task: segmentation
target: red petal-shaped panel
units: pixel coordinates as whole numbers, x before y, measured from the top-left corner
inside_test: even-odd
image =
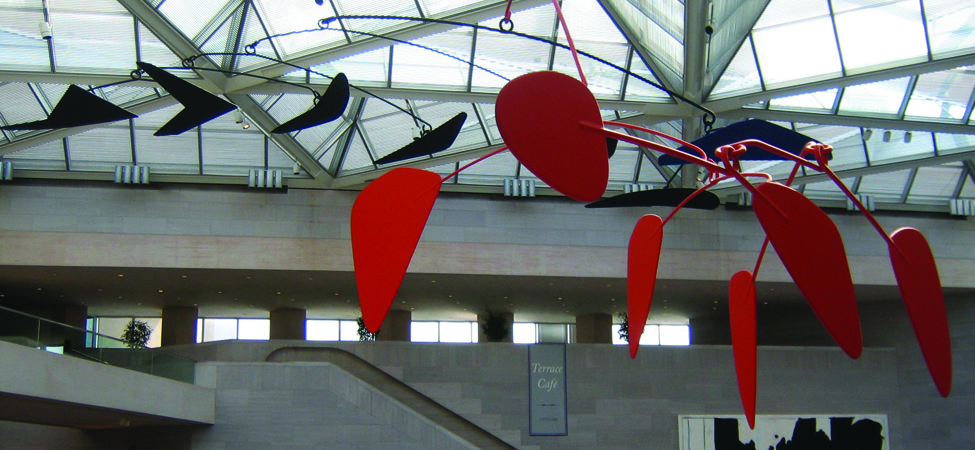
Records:
[[[661,249],[663,231],[661,218],[656,215],[645,215],[636,224],[630,239],[628,251],[627,295],[628,299],[628,334],[630,354],[631,358],[635,358],[639,346],[639,342],[647,320],[652,300]]]
[[[898,284],[928,369],[940,394],[945,398],[949,395],[952,382],[952,356],[947,316],[940,279],[933,255],[925,238],[918,230],[911,228],[901,228],[890,234],[895,247],[889,249],[893,267]]]
[[[439,191],[442,179],[436,173],[412,168],[396,168],[372,182],[359,194],[352,208],[351,221],[351,235],[356,281],[364,322],[370,333],[378,331],[401,284]]]
[[[857,359],[862,352],[862,335],[851,275],[842,239],[836,226],[822,210],[800,193],[779,183],[767,182],[757,186],[758,194],[753,196],[753,208],[775,251],[819,319],[836,343],[852,358]]]
[[[729,290],[729,302],[730,320],[734,358],[739,390],[743,406],[750,428],[754,430],[757,383],[757,322],[754,279],[750,271],[739,271],[731,279]]]
[[[562,194],[579,201],[590,202],[600,199],[606,189],[608,181],[608,154],[606,138],[598,132],[579,126],[580,122],[602,125],[602,120],[598,104],[592,94],[584,84],[574,78],[558,72],[545,71],[525,74],[508,82],[498,94],[496,104],[496,120],[504,142],[519,161],[535,175]]]

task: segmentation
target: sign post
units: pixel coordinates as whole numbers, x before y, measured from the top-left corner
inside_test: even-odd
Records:
[[[566,349],[565,344],[537,344],[529,346],[529,355],[530,435],[537,436],[567,436],[566,373],[565,355]]]

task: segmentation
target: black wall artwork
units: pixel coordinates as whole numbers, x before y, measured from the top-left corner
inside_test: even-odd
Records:
[[[723,417],[682,416],[682,441],[681,450],[888,450],[886,443],[886,415],[765,416],[759,415],[756,419],[755,430],[749,429],[747,421],[744,417],[727,416]]]

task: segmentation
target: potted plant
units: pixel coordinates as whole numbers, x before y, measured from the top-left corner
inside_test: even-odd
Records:
[[[152,330],[148,323],[143,321],[137,320],[134,317],[125,327],[122,334],[121,339],[126,346],[130,348],[145,348],[150,338]]]
[[[364,323],[364,319],[360,316],[355,320],[358,326],[357,333],[360,341],[375,341],[377,337],[379,330],[375,333],[370,332],[366,327]]]
[[[618,334],[621,340],[628,343],[629,342],[628,323],[628,317],[627,312],[619,312],[617,316],[620,323]]]
[[[483,333],[488,342],[502,342],[510,335],[510,331],[508,323],[504,317],[488,309],[484,316],[480,325]]]

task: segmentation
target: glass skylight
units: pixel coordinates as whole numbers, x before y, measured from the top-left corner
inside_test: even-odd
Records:
[[[149,164],[153,173],[211,177],[206,181],[240,183],[250,169],[280,169],[291,179],[295,155],[319,161],[331,177],[361,174],[402,164],[377,167],[373,161],[412,142],[417,125],[412,117],[357,89],[370,90],[438,127],[462,110],[468,117],[453,146],[432,158],[426,156],[406,162],[444,175],[503,143],[495,121],[492,98],[510,79],[532,71],[554,70],[578,77],[570,52],[546,43],[495,31],[505,6],[496,0],[335,0],[340,14],[464,17],[490,29],[446,28],[409,20],[347,20],[318,31],[318,20],[336,14],[330,5],[262,0],[150,0],[133,15],[117,1],[48,2],[54,39],[42,40],[38,24],[45,19],[41,0],[0,0],[0,125],[45,120],[72,81],[83,88],[126,80],[140,59],[230,99],[247,98],[248,121],[256,125],[246,130],[228,114],[177,136],[157,137],[152,134],[183,108],[149,80],[94,89],[94,94],[141,116],[133,120],[67,130],[4,130],[0,136],[0,157],[20,169],[57,172],[113,172],[115,164]],[[888,200],[939,206],[958,193],[972,195],[960,163],[932,165],[925,159],[938,155],[975,156],[975,133],[959,134],[975,117],[975,71],[963,58],[975,49],[975,4],[962,0],[775,0],[714,2],[708,19],[715,28],[703,47],[703,92],[687,92],[691,98],[705,98],[727,125],[760,108],[761,117],[789,126],[794,119],[845,125],[796,125],[800,132],[835,147],[831,167],[839,172],[894,163],[909,174],[893,180],[903,184],[880,189]],[[685,67],[685,6],[681,0],[575,0],[562,6],[577,48],[682,91]],[[180,69],[180,54],[237,52],[258,39],[284,34],[258,44],[257,53],[310,67],[330,77],[345,72],[353,86],[349,105],[339,120],[282,136],[265,136],[256,124],[282,123],[312,108],[312,95],[297,88],[256,79]],[[628,120],[680,137],[686,123],[701,121],[699,114],[646,82],[583,56],[582,65],[607,121],[623,113]],[[664,185],[677,167],[658,170],[650,156],[631,144],[621,143],[610,164],[610,195],[632,182]],[[211,60],[225,67],[312,86],[320,94],[332,80],[254,56],[212,56]],[[506,151],[448,181],[461,191],[465,186],[500,186],[503,178],[537,179]],[[513,14],[515,31],[567,43],[553,6],[547,3]],[[792,164],[760,161],[747,166],[784,176]],[[825,199],[841,199],[837,190],[818,183],[807,187],[807,193]],[[391,33],[429,49],[368,36],[360,32]],[[868,192],[880,184],[874,172],[861,183]],[[631,133],[672,147],[655,136]],[[856,86],[842,78],[857,75]]]

